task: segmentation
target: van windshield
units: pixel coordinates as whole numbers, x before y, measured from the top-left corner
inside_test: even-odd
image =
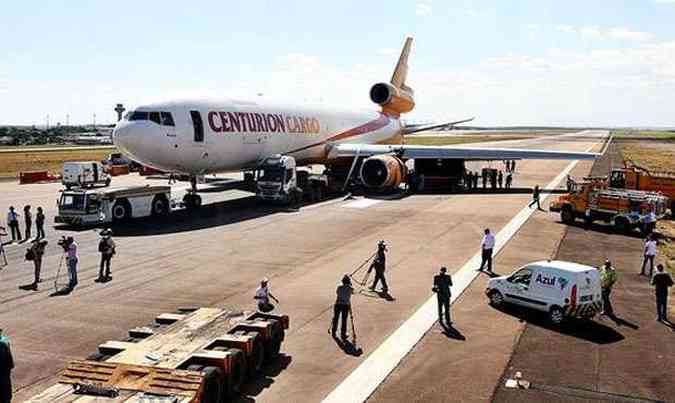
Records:
[[[59,201],[59,207],[63,209],[78,210],[83,210],[85,205],[85,197],[81,194],[63,193]]]
[[[284,172],[285,172],[283,168],[265,168],[264,170],[260,170],[258,176],[258,180],[262,182],[282,182],[284,177]]]

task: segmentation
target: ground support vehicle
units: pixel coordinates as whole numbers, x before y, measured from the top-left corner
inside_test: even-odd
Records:
[[[559,325],[565,318],[576,317],[589,319],[602,311],[601,284],[599,271],[595,268],[575,263],[562,261],[540,261],[528,264],[520,268],[510,275],[496,277],[489,280],[485,292],[493,306],[499,306],[506,302],[549,313],[550,321]]]
[[[571,191],[567,194],[561,195],[549,205],[550,211],[559,212],[563,222],[569,224],[574,222],[577,218],[582,219],[589,224],[595,221],[602,221],[613,224],[617,231],[623,232],[638,228],[645,230],[643,224],[645,216],[653,209],[657,220],[665,215],[670,202],[668,198],[659,193],[621,189],[607,188],[604,180],[600,178],[592,178],[584,182],[574,182],[570,184]]]
[[[268,314],[257,312],[248,314],[215,308],[182,309],[175,313],[167,313],[157,316],[154,325],[129,329],[129,337],[122,341],[109,341],[98,346],[99,352],[84,360],[72,360],[61,374],[58,383],[27,401],[32,403],[57,401],[80,402],[179,402],[224,403],[249,379],[261,371],[264,365],[277,359],[289,322],[288,316]]]
[[[292,156],[276,155],[264,160],[257,168],[255,174],[256,183],[255,188],[256,197],[258,200],[283,204],[296,204],[302,201],[314,202],[323,200],[330,193],[336,190],[335,182],[331,176],[325,173],[319,174],[312,173],[306,170],[297,169],[295,160]]]
[[[61,192],[58,202],[58,212],[54,222],[72,225],[84,225],[117,222],[133,218],[152,216],[162,216],[170,213],[171,186],[147,186],[101,189],[74,189]]]
[[[629,166],[612,170],[609,179],[609,186],[613,188],[659,192],[670,198],[670,203],[671,217],[675,211],[675,172],[663,171],[651,171],[636,165],[630,164]]]
[[[103,166],[101,163],[94,161],[88,161],[84,162],[66,162],[63,164],[62,183],[68,190],[74,187],[93,187],[97,185],[109,186],[111,182],[111,176],[105,171]]]

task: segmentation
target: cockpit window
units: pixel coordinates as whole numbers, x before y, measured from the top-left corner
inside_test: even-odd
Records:
[[[143,120],[148,120],[148,117],[149,113],[144,111],[134,111],[130,113],[129,119],[130,121]]]
[[[175,126],[173,118],[170,112],[160,112],[161,120],[161,125],[168,126]]]
[[[159,112],[150,112],[149,115],[149,120],[150,120],[158,124],[160,124],[160,116]]]

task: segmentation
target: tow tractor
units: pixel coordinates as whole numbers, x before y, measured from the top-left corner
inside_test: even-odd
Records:
[[[307,170],[297,169],[296,162],[292,156],[280,155],[275,155],[265,159],[258,166],[255,173],[256,182],[255,191],[257,200],[285,204],[296,204],[303,200],[313,202],[322,200],[339,185],[333,181],[331,176],[325,173],[319,174],[312,173]]]
[[[171,186],[147,186],[100,189],[75,189],[62,191],[60,197],[57,202],[58,206],[58,214],[55,218],[55,222],[72,225],[88,225],[123,221],[132,218],[167,215],[170,211]]]

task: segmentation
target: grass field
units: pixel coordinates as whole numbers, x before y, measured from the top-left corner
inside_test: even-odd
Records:
[[[495,141],[520,140],[533,138],[532,136],[522,135],[472,135],[450,136],[428,137],[416,136],[406,136],[405,140],[405,144],[434,146],[449,145]]]
[[[647,142],[628,142],[623,144],[622,149],[623,156],[625,160],[630,160],[639,166],[644,167],[650,170],[662,170],[675,172],[675,143],[670,143],[671,138],[675,140],[675,133],[668,133],[663,135],[660,139],[669,143]],[[666,266],[671,273],[675,273],[675,221],[666,219],[657,222],[657,231],[663,236],[659,242],[659,251],[661,255],[666,257]],[[645,132],[651,136],[654,132]]]
[[[46,170],[55,173],[61,173],[63,162],[72,161],[100,161],[106,159],[111,152],[115,152],[115,149],[75,149],[71,150],[43,151],[34,152],[26,150],[18,152],[7,152],[0,153],[0,178],[17,177],[20,171],[33,171]]]
[[[613,137],[624,139],[649,140],[654,140],[675,141],[675,132],[665,131],[646,131],[624,130],[618,130],[611,133],[615,136]]]

